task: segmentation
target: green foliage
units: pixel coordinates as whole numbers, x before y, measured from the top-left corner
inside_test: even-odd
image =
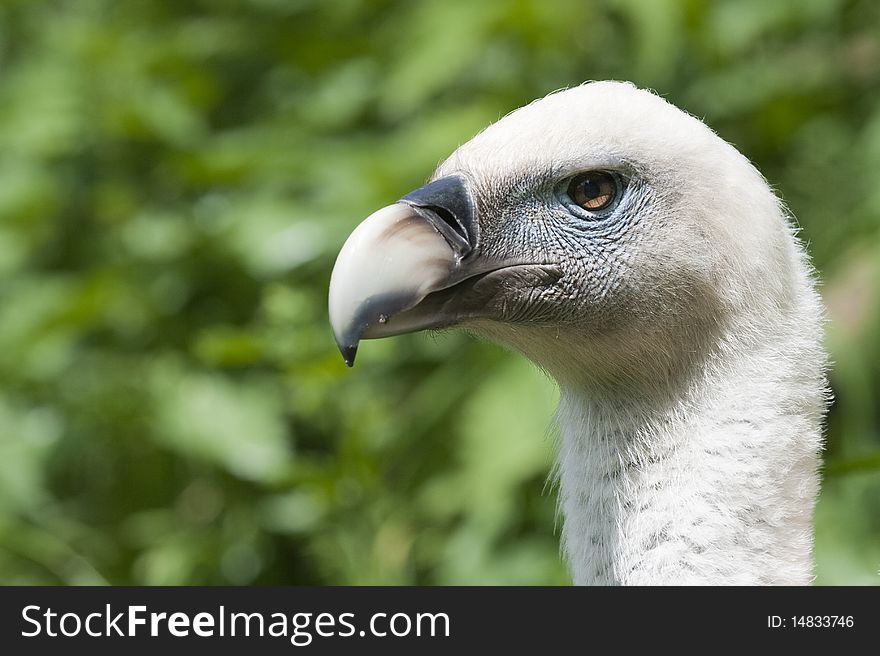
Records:
[[[406,337],[364,345],[356,370],[346,370],[332,343],[325,308],[329,270],[343,238],[362,217],[421,183],[440,159],[491,121],[540,95],[587,79],[624,78],[652,88],[708,122],[758,164],[797,216],[825,283],[836,402],[829,421],[826,481],[816,518],[820,583],[876,583],[880,559],[880,224],[880,5],[869,0],[640,0],[212,1],[146,2],[1,0],[0,25],[0,580],[4,583],[286,584],[353,583],[567,583],[558,552],[553,493],[544,489],[554,446],[544,433],[556,396],[553,386],[522,360],[458,334]]]

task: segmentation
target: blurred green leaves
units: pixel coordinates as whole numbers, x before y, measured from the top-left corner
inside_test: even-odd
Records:
[[[748,1],[663,0],[312,1],[241,0],[128,3],[0,0],[0,581],[7,583],[566,583],[558,553],[554,495],[545,486],[554,448],[546,432],[556,395],[552,385],[522,360],[459,334],[406,337],[363,345],[356,370],[345,370],[325,322],[327,281],[335,253],[353,225],[373,210],[421,183],[452,149],[501,115],[541,95],[591,78],[632,79],[701,117],[756,162],[793,209],[824,280],[836,402],[829,419],[827,479],[817,515],[819,582],[875,582],[880,559],[880,414],[880,194],[875,175],[880,163],[880,8],[870,0]]]
[[[288,448],[280,389],[271,381],[253,377],[236,383],[217,374],[196,373],[176,363],[164,363],[153,370],[153,379],[150,384],[156,409],[153,431],[159,443],[181,455],[219,467],[238,478],[269,485],[279,481],[290,467],[291,452]]]

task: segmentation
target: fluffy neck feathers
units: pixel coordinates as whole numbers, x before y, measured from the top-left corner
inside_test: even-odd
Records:
[[[821,418],[826,400],[818,327],[811,320],[806,327],[791,325],[756,349],[725,349],[703,367],[687,389],[662,402],[645,399],[637,411],[629,400],[593,394],[589,390],[563,386],[557,419],[562,437],[558,465],[561,509],[564,515],[563,542],[576,584],[807,584],[812,578],[812,514],[818,487],[818,454],[821,444]]]

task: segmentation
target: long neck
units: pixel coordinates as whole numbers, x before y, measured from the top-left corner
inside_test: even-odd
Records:
[[[818,452],[821,442],[821,417],[824,405],[821,366],[807,375],[799,374],[800,363],[784,356],[778,347],[740,357],[694,383],[691,391],[670,402],[643,405],[643,410],[630,412],[624,399],[597,400],[588,390],[563,388],[557,419],[562,439],[559,460],[560,504],[564,517],[563,542],[576,584],[806,584],[812,580],[812,514],[818,487]]]

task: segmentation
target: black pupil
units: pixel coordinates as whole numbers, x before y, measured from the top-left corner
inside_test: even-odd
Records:
[[[580,190],[582,196],[588,199],[594,199],[603,194],[600,183],[594,178],[588,178],[582,182]]]

